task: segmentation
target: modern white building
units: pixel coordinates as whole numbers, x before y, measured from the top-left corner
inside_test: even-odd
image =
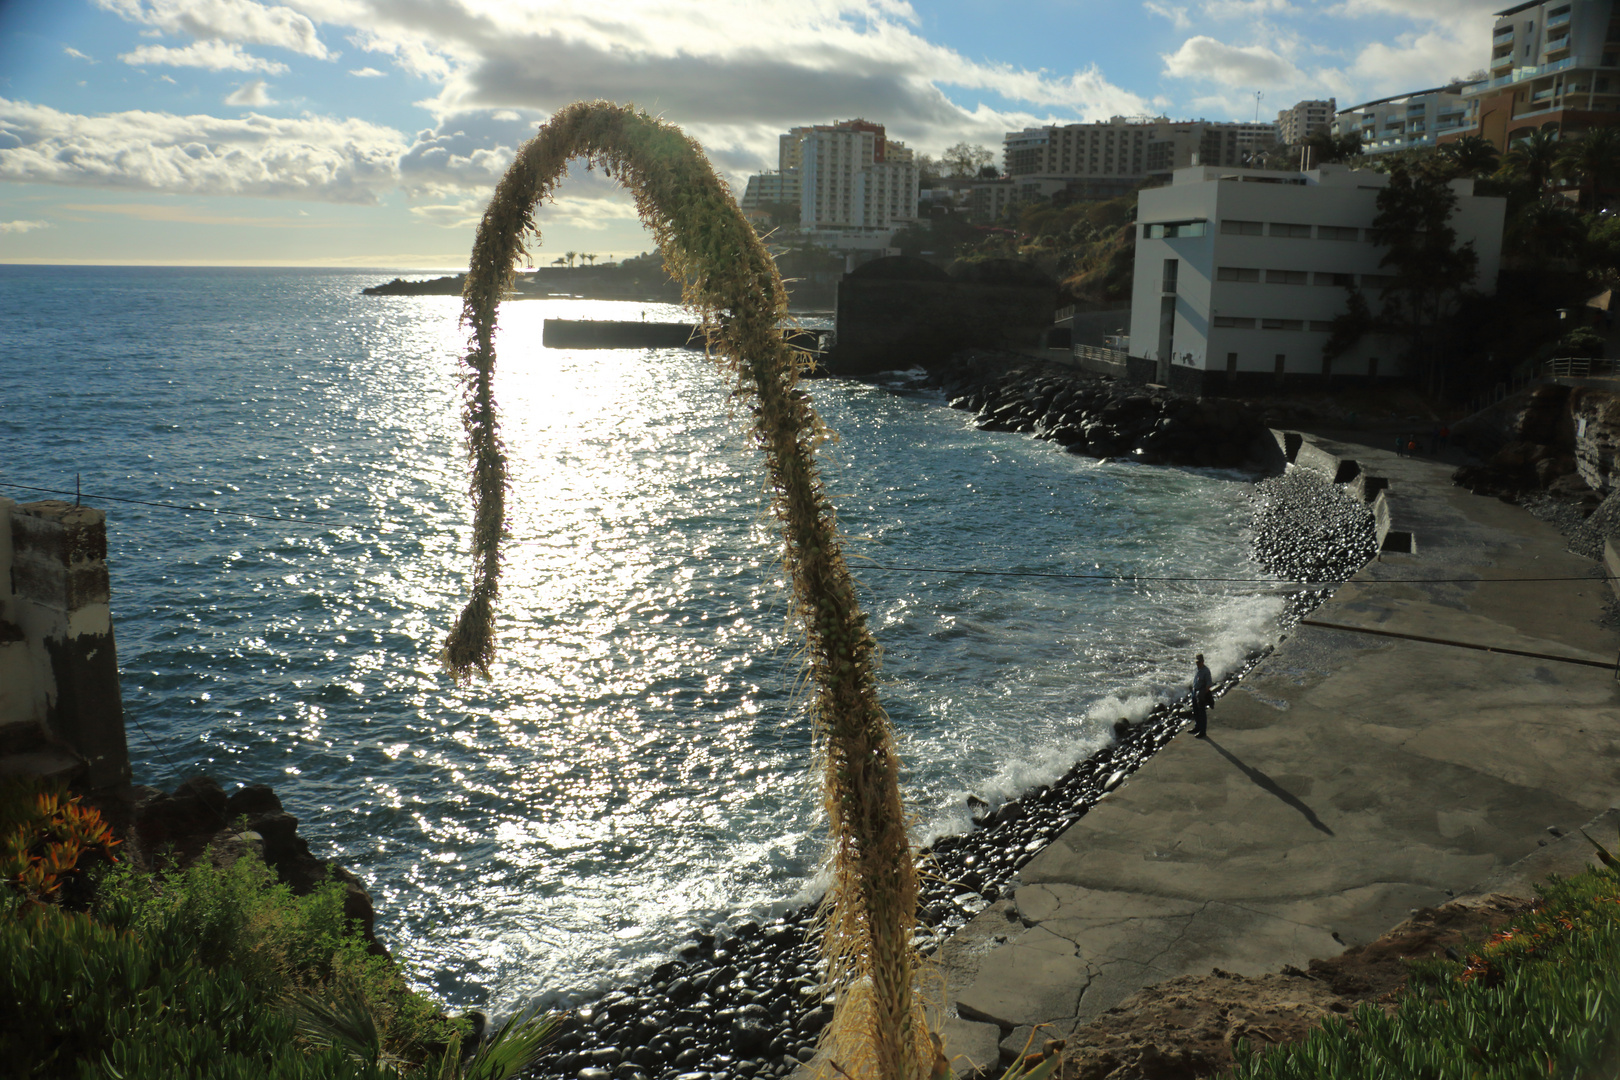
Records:
[[[1464,96],[1464,84],[1452,84],[1368,102],[1348,108],[1338,113],[1333,122],[1333,133],[1340,136],[1355,134],[1360,137],[1363,155],[1374,155],[1410,149],[1435,146],[1440,136],[1466,128],[1469,114],[1469,98]]]
[[[1613,0],[1534,0],[1513,5],[1495,14],[1487,79],[1463,88],[1468,112],[1454,136],[1479,135],[1504,152],[1512,142],[1536,130],[1553,130],[1568,136],[1620,122],[1620,10]]]
[[[1379,190],[1388,184],[1388,175],[1328,164],[1304,173],[1200,167],[1177,170],[1170,186],[1144,190],[1139,199],[1128,360],[1129,375],[1134,381],[1159,383],[1192,394],[1274,385],[1285,380],[1378,379],[1404,374],[1397,365],[1402,343],[1372,334],[1330,363],[1323,357],[1333,318],[1346,310],[1348,285],[1358,286],[1376,312],[1390,272],[1378,266],[1385,250],[1369,240]],[[1451,183],[1460,198],[1452,219],[1460,242],[1472,242],[1479,259],[1474,288],[1493,293],[1500,261],[1505,199],[1473,195],[1471,179]]]

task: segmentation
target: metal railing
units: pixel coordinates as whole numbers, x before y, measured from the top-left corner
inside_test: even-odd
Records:
[[[1536,364],[1526,363],[1517,368],[1506,381],[1499,382],[1490,390],[1474,396],[1465,404],[1465,414],[1470,416],[1502,401],[1534,383],[1557,378],[1611,378],[1620,375],[1614,359],[1575,357],[1548,359]]]
[[[1084,359],[1113,364],[1123,365],[1126,361],[1127,351],[1123,349],[1118,349],[1084,345],[1077,345],[1073,351],[1076,359]]]

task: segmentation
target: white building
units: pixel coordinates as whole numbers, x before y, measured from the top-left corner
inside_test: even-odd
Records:
[[[1231,386],[1275,384],[1286,376],[1382,378],[1396,375],[1401,342],[1371,334],[1330,364],[1323,357],[1333,318],[1346,310],[1347,284],[1359,287],[1375,312],[1380,306],[1389,271],[1378,266],[1384,250],[1369,240],[1378,191],[1388,183],[1388,175],[1329,165],[1304,173],[1198,167],[1176,171],[1171,185],[1143,191],[1139,198],[1128,367],[1132,378],[1199,394]],[[1460,198],[1452,219],[1460,243],[1472,242],[1479,259],[1474,288],[1493,293],[1500,259],[1505,199],[1473,195],[1471,179],[1451,183]]]
[[[883,126],[863,121],[852,121],[814,128],[800,135],[796,146],[801,178],[800,226],[808,230],[877,230],[890,233],[915,221],[918,198],[918,176],[911,151],[900,143],[886,139]]]
[[[1363,155],[1373,155],[1409,149],[1435,146],[1439,136],[1459,131],[1467,125],[1468,103],[1460,83],[1362,103],[1339,112],[1333,122],[1333,132],[1340,136],[1355,134],[1360,137]]]
[[[1620,13],[1613,0],[1535,0],[1506,8],[1495,15],[1487,79],[1463,88],[1468,112],[1456,135],[1480,135],[1504,152],[1515,141],[1538,129],[1558,131],[1567,137],[1616,123],[1620,112]]]
[[[1330,129],[1336,114],[1336,98],[1298,101],[1292,108],[1279,112],[1275,126],[1277,140],[1286,146],[1291,147],[1301,144],[1312,134]]]

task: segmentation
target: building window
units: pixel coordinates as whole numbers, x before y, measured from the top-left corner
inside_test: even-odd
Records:
[[[1262,222],[1227,219],[1221,222],[1221,231],[1223,235],[1243,235],[1258,236],[1262,235]]]
[[[1157,223],[1144,226],[1144,236],[1148,238],[1167,239],[1205,236],[1206,221],[1186,221],[1181,222]]]
[[[1254,329],[1257,321],[1253,318],[1225,316],[1216,315],[1213,320],[1214,327],[1219,328],[1242,329]]]
[[[1260,271],[1256,268],[1219,267],[1217,271],[1217,281],[1245,282],[1260,282]]]
[[[1261,323],[1261,329],[1268,330],[1299,331],[1303,330],[1304,324],[1302,320],[1295,320],[1275,318],[1262,318]]]
[[[1308,275],[1306,271],[1283,270],[1266,270],[1266,283],[1271,284],[1280,284],[1303,285],[1308,283]]]
[[[1270,226],[1269,235],[1273,237],[1300,238],[1311,238],[1311,226],[1307,224],[1297,224],[1273,222]]]
[[[1355,285],[1355,275],[1346,273],[1331,273],[1317,272],[1314,276],[1314,284],[1318,286],[1329,286],[1350,287]]]
[[[1228,381],[1234,380],[1237,374],[1238,362],[1238,354],[1235,352],[1228,352],[1226,358],[1226,370]]]
[[[1359,229],[1352,227],[1318,226],[1317,238],[1327,240],[1356,241],[1359,237]]]

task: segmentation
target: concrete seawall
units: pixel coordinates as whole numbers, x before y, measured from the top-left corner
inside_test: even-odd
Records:
[[[1018,887],[963,928],[941,952],[948,990],[950,1052],[987,1069],[1023,1045],[1035,1024],[1064,1037],[1145,985],[1214,968],[1255,976],[1371,941],[1417,908],[1438,904],[1477,885],[1538,848],[1549,826],[1571,831],[1610,806],[1620,778],[1620,689],[1613,671],[1620,635],[1600,622],[1609,592],[1598,564],[1568,553],[1561,535],[1518,508],[1453,487],[1444,464],[1304,436],[1280,440],[1292,462],[1371,493],[1384,553],[1343,586],[1212,710],[1209,740],[1180,736],[1025,866]]]

